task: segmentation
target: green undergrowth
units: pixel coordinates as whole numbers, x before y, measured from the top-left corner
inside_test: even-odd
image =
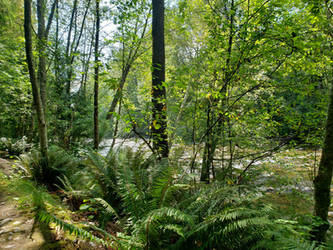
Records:
[[[21,168],[14,164],[12,165],[13,171],[9,177],[0,171],[0,190],[1,194],[6,196],[10,200],[14,200],[21,214],[25,214],[25,216],[35,219],[34,228],[37,226],[41,231],[46,241],[45,249],[72,249],[76,249],[77,245],[72,244],[72,242],[79,238],[88,242],[91,241],[101,245],[111,245],[111,241],[107,242],[91,233],[90,226],[82,222],[73,222],[73,212],[70,211],[67,206],[62,203],[60,199],[55,193],[51,193],[44,187],[39,185],[37,186],[35,182],[24,177],[20,171]],[[59,229],[65,233],[59,239],[55,241],[54,238],[58,238]]]
[[[65,174],[59,176],[56,186],[58,196],[50,193],[47,189],[54,184],[42,186],[28,169],[31,165],[34,169],[39,166],[26,164],[9,182],[22,195],[19,201],[22,207],[32,210],[37,220],[54,228],[58,228],[67,233],[62,237],[74,242],[78,238],[115,249],[264,249],[326,249],[316,246],[308,240],[313,221],[310,195],[293,189],[288,191],[277,188],[296,183],[302,177],[297,174],[298,169],[287,166],[284,170],[283,163],[289,156],[276,156],[273,161],[255,166],[252,172],[254,178],[260,178],[260,174],[268,171],[273,172],[259,186],[272,185],[273,191],[259,191],[255,182],[248,182],[241,185],[235,185],[219,180],[213,181],[209,185],[195,182],[184,174],[178,156],[170,157],[169,161],[159,161],[143,152],[135,152],[127,149],[116,152],[111,152],[106,158],[95,152],[90,152],[82,159],[74,164],[48,166],[55,168],[60,167]],[[31,154],[24,162],[38,162],[39,154]],[[69,155],[65,162],[72,162]],[[68,166],[73,168],[67,171]]]

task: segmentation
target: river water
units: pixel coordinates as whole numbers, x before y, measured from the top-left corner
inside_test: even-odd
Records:
[[[128,139],[120,139],[116,138],[115,141],[113,148],[115,150],[123,149],[125,148],[129,148],[133,151],[137,151],[139,149],[144,149],[144,150],[148,149],[148,146],[140,139],[132,139],[134,138]],[[111,146],[113,142],[113,139],[106,139],[101,142],[100,145],[101,150],[99,152],[101,155],[106,156],[109,151]]]

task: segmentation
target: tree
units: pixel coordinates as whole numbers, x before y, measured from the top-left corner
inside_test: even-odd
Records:
[[[282,27],[291,26],[290,20],[293,16],[289,17],[288,4],[282,5],[276,1],[242,1],[232,0],[224,1],[216,0],[209,2],[203,9],[204,17],[209,34],[205,41],[206,45],[202,51],[205,56],[201,63],[201,67],[205,69],[201,77],[201,90],[201,101],[205,110],[205,124],[200,125],[206,128],[198,143],[198,149],[201,143],[205,142],[201,172],[201,181],[209,182],[211,172],[215,178],[214,169],[214,162],[216,152],[220,151],[220,165],[223,172],[220,176],[225,176],[229,179],[233,178],[233,167],[241,149],[245,143],[251,144],[252,137],[256,140],[261,136],[261,143],[264,142],[266,130],[264,125],[259,127],[263,130],[259,133],[242,133],[246,130],[244,124],[250,129],[250,110],[258,90],[260,91],[275,80],[273,78],[294,53],[291,31],[282,33]],[[261,154],[259,150],[257,157]],[[259,143],[252,143],[253,146]],[[290,30],[295,30],[292,26]],[[273,143],[269,141],[268,145]]]
[[[50,84],[48,89],[53,101],[50,106],[50,122],[54,126],[50,126],[50,133],[55,141],[60,141],[63,146],[69,148],[79,139],[85,136],[93,135],[93,98],[86,98],[87,82],[94,78],[93,73],[93,65],[90,72],[90,61],[94,54],[95,34],[95,11],[91,3],[96,1],[86,0],[88,1],[59,1],[56,6],[56,24],[54,29],[51,29],[50,52],[54,52],[54,57],[49,57],[53,62],[50,67],[49,80]],[[86,122],[81,122],[84,115]]]
[[[324,242],[326,238],[326,233],[329,228],[328,217],[328,213],[331,202],[331,189],[333,166],[333,68],[332,62],[329,66],[329,74],[328,79],[330,83],[331,90],[330,91],[330,102],[328,108],[326,127],[325,136],[324,142],[322,150],[322,154],[317,174],[313,181],[314,185],[314,198],[315,202],[314,207],[314,215],[319,217],[322,221],[320,224],[315,226],[312,231],[312,238],[319,242]],[[333,3],[331,1],[325,0],[324,3],[327,19],[325,22],[326,24],[325,30],[327,34],[330,39],[330,51],[332,51],[333,31],[333,24],[332,26],[333,16],[332,7]],[[321,7],[321,3],[317,1],[314,1],[313,10],[318,9],[319,11]],[[330,52],[331,63],[333,57]]]
[[[153,15],[152,20],[152,34],[153,44],[152,67],[152,102],[153,106],[152,111],[152,123],[151,127],[153,142],[153,146],[154,150],[158,153],[159,157],[167,158],[169,153],[168,141],[167,128],[167,120],[166,113],[167,115],[166,98],[166,89],[164,84],[165,80],[165,57],[164,34],[164,0],[152,0],[152,10]]]
[[[121,60],[119,60],[121,63],[121,74],[116,87],[116,92],[114,96],[107,114],[106,119],[111,120],[115,111],[117,105],[121,102],[123,95],[123,90],[126,82],[134,63],[141,55],[145,53],[146,49],[144,45],[145,38],[147,31],[148,22],[151,11],[151,8],[147,4],[147,0],[141,0],[143,1],[117,3],[119,11],[113,14],[118,19],[119,30],[119,34],[114,35],[121,41],[121,48],[119,52],[121,55]]]
[[[47,151],[48,147],[47,132],[47,128],[45,119],[45,115],[44,111],[40,92],[38,84],[36,77],[34,63],[32,45],[32,35],[31,28],[32,24],[31,17],[31,0],[24,0],[24,24],[25,42],[26,56],[28,67],[31,85],[32,89],[33,99],[37,115],[38,123],[39,134],[40,146],[41,152],[44,159],[47,160]]]
[[[97,151],[99,144],[99,139],[98,118],[98,98],[99,78],[99,40],[100,20],[100,11],[99,0],[96,0],[96,23],[95,44],[95,63],[94,68],[95,66],[94,85],[94,147]]]
[[[20,138],[25,135],[31,139],[30,135],[32,135],[32,122],[33,118],[31,106],[32,106],[31,84],[29,80],[29,76],[26,73],[26,67],[24,46],[23,19],[23,1],[19,0],[15,0],[11,1],[7,0],[1,0],[0,3],[0,94],[1,111],[0,122],[0,137]]]
[[[45,114],[47,105],[46,100],[47,92],[46,87],[47,81],[46,58],[47,58],[46,53],[46,49],[47,39],[50,28],[53,18],[56,4],[58,0],[54,0],[50,13],[46,27],[45,22],[45,18],[46,0],[37,0],[37,7],[38,27],[38,31],[37,35],[38,39],[38,57],[39,61],[38,66],[37,80],[39,85],[42,104],[43,110]]]

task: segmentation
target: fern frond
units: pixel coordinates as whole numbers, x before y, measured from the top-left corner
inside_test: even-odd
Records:
[[[261,208],[253,209],[245,207],[231,208],[226,207],[224,210],[216,214],[208,216],[198,223],[189,231],[185,233],[184,240],[179,241],[178,246],[185,245],[191,245],[196,240],[202,241],[202,248],[219,248],[223,249],[227,247],[231,249],[242,249],[241,245],[251,247],[252,241],[253,243],[263,238],[264,232],[270,226],[274,225],[274,221],[268,218],[266,211],[270,211],[270,208]]]
[[[151,202],[154,207],[155,208],[159,208],[163,207],[169,192],[170,188],[173,184],[174,176],[173,178],[174,172],[174,170],[169,166],[162,166],[164,165],[160,166],[160,170],[156,176],[154,177],[152,185],[152,192],[151,190],[153,200]]]
[[[145,245],[144,241],[141,239],[137,237],[130,236],[123,233],[117,233],[117,238],[118,238],[121,245],[122,249],[144,249]]]
[[[305,240],[295,239],[291,240],[287,242],[286,247],[285,247],[282,249],[289,250],[321,250],[326,249],[322,246],[317,246],[315,241],[311,242]]]
[[[101,198],[93,198],[91,199],[90,200],[90,201],[100,204],[101,204],[106,211],[109,215],[113,215],[117,217],[119,220],[120,218],[115,209],[107,202]]]
[[[86,163],[86,165],[90,167],[90,169],[93,174],[101,187],[104,191],[104,193],[107,193],[109,189],[115,189],[116,179],[116,175],[117,163],[114,159],[112,155],[108,156],[111,158],[107,158],[103,156],[96,152],[91,151],[93,152],[88,152],[88,157]]]
[[[149,217],[153,221],[161,220],[166,218],[167,217],[171,218],[176,221],[183,222],[191,224],[193,223],[193,217],[177,209],[169,207],[164,207],[151,211],[147,216],[147,217],[146,221]]]
[[[180,225],[174,224],[167,224],[165,225],[161,225],[159,226],[159,230],[167,230],[175,232],[175,233],[184,238],[184,227]]]
[[[193,224],[193,217],[177,209],[168,207],[164,207],[162,208],[156,209],[150,212],[146,217],[142,219],[140,224],[137,227],[138,231],[138,233],[141,229],[146,235],[151,233],[151,231],[156,231],[155,222],[158,227],[162,226],[163,222],[167,221],[170,229],[171,228],[169,223],[170,219],[176,224],[172,224],[174,225],[178,225],[175,223],[182,223],[189,224],[189,225]]]
[[[60,219],[49,213],[44,210],[39,210],[36,215],[36,217],[39,221],[47,224],[51,223],[55,223],[61,229],[67,232],[83,239],[86,239],[108,247],[110,246],[115,247],[119,244],[117,244],[117,240],[116,238],[112,236],[112,241],[110,242],[104,240],[95,236],[91,233],[81,228],[79,228]]]
[[[262,227],[267,226],[272,224],[272,221],[267,218],[263,217],[255,217],[253,218],[249,218],[238,220],[227,225],[221,232],[223,234],[232,234],[236,232],[236,233],[240,231],[245,231],[247,228],[252,227]]]
[[[148,203],[147,202],[146,196],[143,190],[142,190],[136,185],[135,180],[132,169],[126,166],[121,166],[118,170],[117,180],[118,192],[121,197],[122,201],[122,206],[127,213],[134,216],[137,219],[144,215],[148,208],[147,207]]]

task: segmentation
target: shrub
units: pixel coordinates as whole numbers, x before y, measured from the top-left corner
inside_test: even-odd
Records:
[[[63,185],[59,178],[65,176],[71,176],[76,170],[77,166],[77,162],[72,156],[68,154],[62,149],[56,146],[51,146],[48,151],[48,158],[46,162],[43,158],[40,152],[36,150],[32,150],[30,153],[24,154],[20,156],[20,164],[24,171],[26,176],[30,177],[35,180],[39,184],[43,184],[52,189],[55,189]]]

